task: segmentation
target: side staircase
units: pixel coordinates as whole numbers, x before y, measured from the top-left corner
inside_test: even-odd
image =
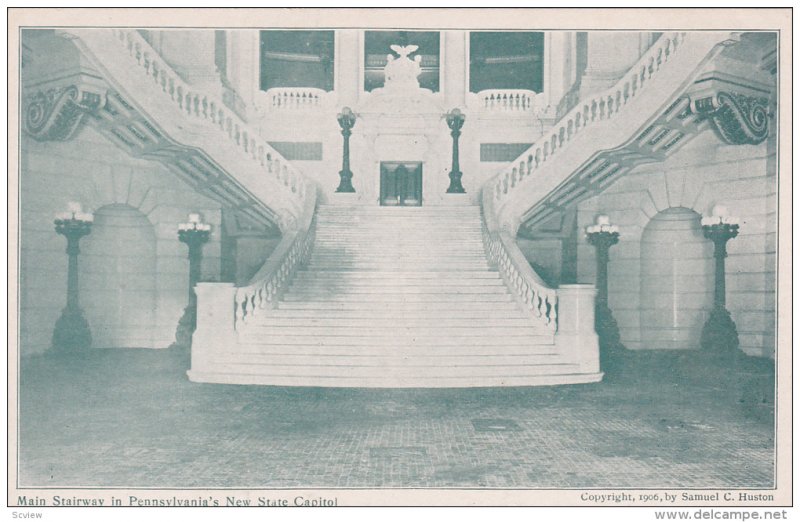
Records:
[[[239,331],[236,345],[214,353],[204,366],[213,368],[213,373],[192,370],[191,377],[199,381],[284,385],[385,387],[444,387],[536,385],[599,380],[601,374],[584,375],[567,354],[556,349],[554,330],[537,321],[510,292],[497,269],[490,266],[483,245],[480,207],[365,207],[321,206],[316,214],[316,238],[307,264],[300,268],[277,306],[257,315]]]

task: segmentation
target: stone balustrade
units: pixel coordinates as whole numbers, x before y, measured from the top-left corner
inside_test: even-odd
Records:
[[[237,330],[241,330],[261,309],[277,307],[277,303],[290,283],[295,273],[309,258],[315,240],[315,228],[316,194],[307,198],[301,220],[286,231],[277,247],[254,277],[248,286],[237,288],[235,295],[235,324]]]
[[[482,233],[485,250],[491,264],[497,268],[509,289],[532,315],[535,319],[543,324],[549,331],[556,332],[558,325],[558,298],[557,291],[546,284],[532,268],[512,237],[507,232],[500,229],[495,216],[492,196],[488,192],[482,195]]]
[[[572,141],[575,136],[589,128],[602,126],[604,130],[612,132],[613,128],[608,126],[607,122],[618,117],[629,103],[649,85],[666,63],[674,58],[686,37],[686,33],[666,33],[652,46],[620,81],[609,89],[588,99],[581,101],[570,111],[544,136],[538,140],[526,151],[489,181],[489,189],[498,201],[505,200],[521,185],[531,178],[532,174]]]
[[[171,68],[137,31],[129,29],[110,29],[113,38],[130,58],[130,69],[144,75],[163,93],[163,97],[150,102],[161,104],[167,101],[180,111],[183,116],[194,123],[215,128],[219,142],[227,142],[235,150],[260,166],[265,177],[259,182],[271,180],[270,186],[295,208],[302,208],[310,185],[307,179],[264,140],[260,136],[259,132],[247,124],[217,96],[207,94],[188,84]],[[97,38],[101,30],[88,30],[79,34],[84,42],[90,44],[95,52],[102,51],[98,47],[101,43]],[[263,192],[263,187],[251,187],[255,195]],[[237,176],[237,183],[243,183],[244,176]]]
[[[492,89],[481,91],[475,95],[471,104],[473,108],[480,111],[497,112],[524,113],[528,113],[536,111],[542,108],[540,100],[541,94],[530,90],[516,89]]]
[[[267,107],[269,111],[312,111],[321,110],[327,108],[328,92],[324,90],[316,88],[296,87],[282,87],[269,89],[265,94],[267,102]]]

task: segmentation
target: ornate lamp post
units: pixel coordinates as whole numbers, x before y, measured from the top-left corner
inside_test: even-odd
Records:
[[[595,304],[595,327],[599,337],[600,344],[604,351],[616,349],[620,344],[620,337],[617,324],[608,305],[608,276],[609,248],[619,242],[619,228],[610,224],[609,216],[601,215],[596,218],[596,224],[586,228],[587,241],[596,248],[596,282],[597,294]]]
[[[56,232],[66,237],[67,241],[68,266],[67,289],[67,299],[66,306],[56,323],[53,334],[52,345],[54,351],[68,353],[85,352],[91,347],[91,335],[90,330],[79,304],[78,267],[79,242],[82,237],[89,234],[94,219],[92,213],[82,211],[80,203],[70,201],[68,205],[69,211],[56,214],[54,223]]]
[[[461,134],[461,130],[465,121],[465,116],[458,108],[454,108],[445,115],[446,121],[448,126],[451,130],[451,135],[453,139],[452,152],[452,168],[449,174],[450,180],[450,184],[446,192],[449,193],[466,193],[461,183],[462,174],[460,170],[459,159],[459,150],[458,141]]]
[[[196,321],[197,299],[194,288],[199,279],[202,259],[202,246],[209,240],[211,225],[202,223],[199,213],[189,213],[188,222],[178,224],[178,236],[180,241],[188,245],[189,273],[189,293],[188,304],[179,322],[176,334],[177,345],[184,346],[191,346],[191,337],[196,328]]]
[[[340,177],[340,183],[335,192],[355,193],[351,180],[354,175],[350,169],[350,155],[349,140],[356,121],[356,116],[349,107],[344,107],[341,112],[337,116],[337,120],[342,130],[343,140],[343,152],[342,169],[339,173]]]
[[[712,240],[714,244],[715,270],[715,283],[714,306],[701,334],[701,346],[705,349],[719,353],[724,352],[731,352],[739,347],[739,341],[736,326],[726,307],[725,259],[727,255],[726,246],[727,241],[737,236],[739,228],[739,219],[728,215],[727,208],[722,205],[716,205],[712,211],[712,216],[706,216],[701,219],[701,223],[705,237]]]

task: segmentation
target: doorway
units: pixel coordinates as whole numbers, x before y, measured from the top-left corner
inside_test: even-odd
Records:
[[[380,162],[380,205],[385,206],[422,206],[422,162]]]

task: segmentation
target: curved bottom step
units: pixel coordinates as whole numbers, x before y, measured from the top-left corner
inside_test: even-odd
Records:
[[[209,372],[190,370],[186,372],[191,381],[201,383],[252,385],[261,385],[293,387],[378,388],[462,388],[551,386],[555,385],[595,383],[602,381],[603,373],[571,374],[501,376],[453,376],[441,375],[433,377],[394,377],[390,375],[378,375],[371,377],[325,376],[297,376],[254,374],[227,372]]]

